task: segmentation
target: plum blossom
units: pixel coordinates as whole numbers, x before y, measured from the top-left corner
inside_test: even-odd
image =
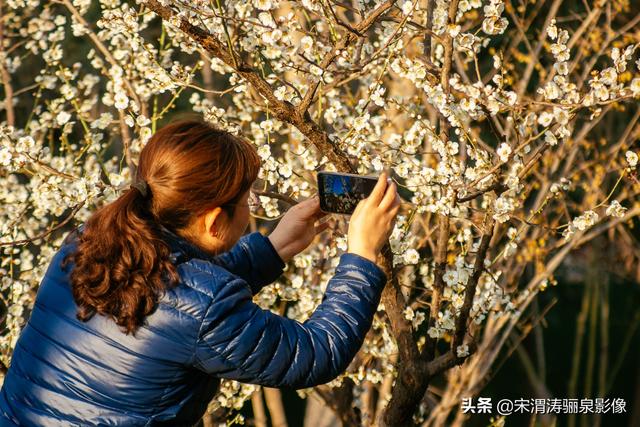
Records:
[[[620,217],[624,217],[627,208],[623,207],[617,200],[614,200],[607,208],[605,213],[607,216]]]
[[[484,7],[485,18],[482,23],[482,30],[487,34],[491,35],[502,34],[506,30],[508,23],[507,19],[501,16],[505,6],[503,0],[489,0],[489,4]]]
[[[469,355],[469,348],[467,344],[464,344],[457,347],[456,348],[456,352],[457,356],[461,358]]]
[[[637,166],[638,162],[638,154],[632,151],[628,150],[625,154],[626,160],[630,168],[633,169]]]
[[[65,124],[70,120],[71,116],[68,112],[64,111],[61,111],[56,117],[56,122],[61,126]]]
[[[507,162],[512,151],[511,147],[506,143],[501,143],[497,151],[497,153],[499,157],[501,162]]]

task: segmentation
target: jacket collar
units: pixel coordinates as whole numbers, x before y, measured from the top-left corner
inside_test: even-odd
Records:
[[[160,224],[159,226],[163,240],[169,245],[171,252],[171,256],[175,262],[176,261],[181,258],[186,259],[197,258],[207,260],[212,259],[212,256],[206,252],[197,245],[189,240],[177,234]]]

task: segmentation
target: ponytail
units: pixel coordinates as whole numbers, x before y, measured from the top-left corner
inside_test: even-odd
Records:
[[[78,246],[76,252],[68,254],[63,263],[63,268],[69,262],[74,262],[74,268],[70,275],[73,296],[78,307],[77,318],[86,322],[96,313],[109,316],[128,334],[133,333],[154,310],[161,293],[168,286],[175,286],[179,280],[175,267],[169,260],[170,250],[166,243],[159,238],[160,232],[153,220],[145,210],[146,200],[138,188],[132,187],[112,203],[101,208],[89,218],[82,233],[78,236]]]

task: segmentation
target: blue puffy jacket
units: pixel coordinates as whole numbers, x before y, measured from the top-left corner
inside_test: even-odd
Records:
[[[344,371],[359,349],[370,326],[386,280],[384,272],[374,263],[356,254],[342,254],[334,276],[329,282],[322,302],[310,318],[302,324],[261,309],[252,302],[252,296],[283,273],[284,264],[267,238],[257,232],[244,236],[229,252],[213,258],[185,239],[165,229],[163,236],[172,249],[171,256],[181,278],[180,285],[167,291],[136,336],[125,335],[111,319],[97,314],[85,323],[78,320],[68,278],[72,263],[62,270],[60,262],[77,243],[70,238],[55,255],[39,288],[32,314],[17,343],[9,370],[0,391],[0,425],[51,426],[91,425],[126,426],[192,426],[202,417],[222,378],[274,387],[304,388],[327,382]]]

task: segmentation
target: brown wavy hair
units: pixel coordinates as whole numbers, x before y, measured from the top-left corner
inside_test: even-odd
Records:
[[[76,235],[78,243],[77,249],[66,256],[62,265],[75,262],[70,277],[73,296],[78,307],[77,318],[85,322],[97,313],[111,317],[127,334],[134,334],[154,310],[163,291],[180,283],[177,271],[169,259],[170,249],[161,238],[160,225],[182,236],[197,217],[212,207],[223,206],[228,215],[233,215],[233,204],[247,191],[258,175],[260,160],[253,145],[229,133],[197,120],[182,120],[163,127],[152,136],[140,154],[136,178],[146,180],[149,190],[146,198],[137,188],[129,188],[119,198],[96,211],[86,222],[83,232]]]

